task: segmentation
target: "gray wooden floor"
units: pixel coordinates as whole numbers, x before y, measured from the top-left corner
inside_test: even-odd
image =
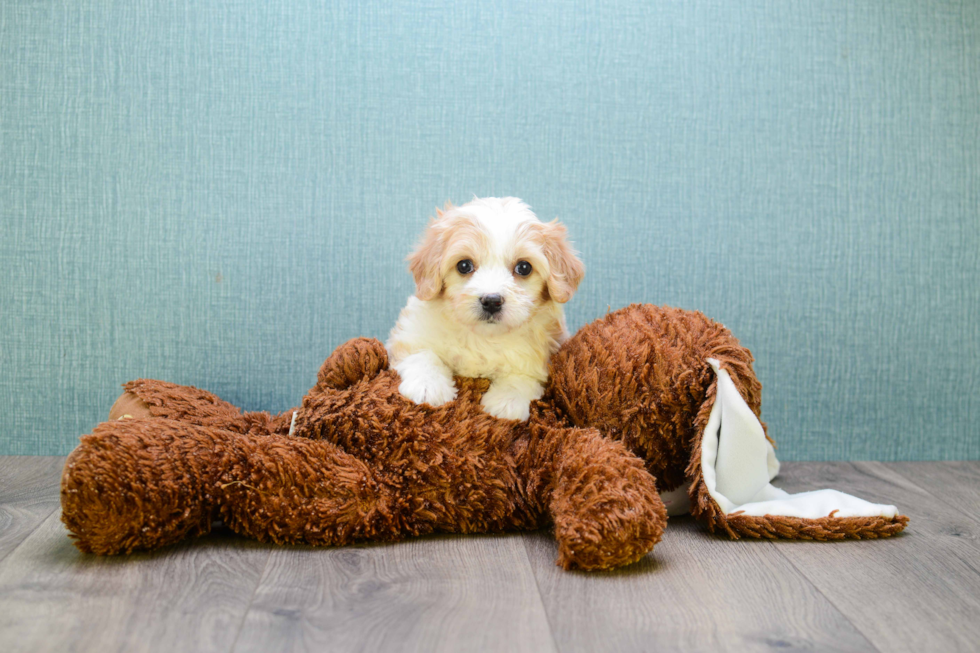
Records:
[[[900,537],[878,541],[833,543],[730,541],[708,535],[690,518],[672,518],[663,541],[640,564],[612,573],[567,573],[554,566],[556,546],[547,533],[428,538],[396,544],[330,549],[265,546],[223,532],[152,554],[107,558],[82,555],[72,546],[59,519],[58,488],[62,457],[0,457],[0,650],[5,651],[390,651],[410,650],[483,651],[656,651],[721,650],[977,651],[980,634],[980,463],[787,463],[777,484],[790,491],[832,486],[875,501],[896,503],[912,520]]]

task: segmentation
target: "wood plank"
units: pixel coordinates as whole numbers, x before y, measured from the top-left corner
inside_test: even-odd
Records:
[[[671,518],[663,539],[651,553],[635,565],[607,573],[567,573],[556,567],[557,546],[548,533],[525,534],[525,543],[560,651],[772,651],[801,650],[874,651],[872,645],[793,566],[776,554],[771,543],[764,541],[731,541],[708,534],[699,523],[687,516]]]
[[[228,651],[244,618],[247,607],[272,549],[229,534],[216,534],[150,554],[110,557],[81,554],[70,542],[58,510],[0,564],[0,642],[5,653],[60,650],[129,651]]]
[[[12,551],[58,508],[60,503],[60,478],[65,458],[60,456],[2,456],[0,460],[0,562]]]
[[[554,643],[519,533],[496,536],[446,536],[415,539],[393,544],[378,544],[332,549],[293,548],[274,551],[234,651],[528,651],[537,652],[554,650]]]
[[[874,645],[884,651],[975,651],[980,632],[980,524],[906,478],[886,463],[787,463],[777,484],[791,492],[831,487],[880,503],[894,503],[911,520],[904,534],[876,541],[855,541],[830,543],[780,542],[775,548],[829,598]]]

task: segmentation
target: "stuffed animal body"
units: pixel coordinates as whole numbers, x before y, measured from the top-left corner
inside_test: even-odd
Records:
[[[360,337],[341,346],[327,359],[300,407],[280,414],[245,413],[203,390],[151,380],[130,381],[107,421],[85,436],[67,461],[62,481],[62,518],[81,551],[109,555],[159,548],[208,531],[216,520],[244,536],[284,544],[341,545],[368,540],[386,541],[433,533],[470,533],[552,528],[559,545],[558,564],[566,568],[607,569],[639,560],[660,540],[668,517],[659,493],[689,485],[690,511],[712,529],[736,536],[826,539],[883,537],[901,531],[908,520],[891,506],[877,506],[840,493],[795,499],[768,484],[776,461],[759,416],[762,389],[751,368],[752,356],[724,327],[696,312],[634,304],[581,328],[551,359],[549,384],[526,422],[499,419],[486,414],[479,403],[488,381],[458,378],[458,398],[438,408],[415,404],[398,393],[399,381],[380,342]],[[834,501],[844,501],[850,511],[842,516]],[[774,505],[788,514],[765,512]]]

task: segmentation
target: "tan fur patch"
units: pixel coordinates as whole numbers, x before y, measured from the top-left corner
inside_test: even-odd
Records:
[[[546,223],[534,223],[528,225],[528,237],[538,244],[547,260],[549,267],[547,286],[550,298],[559,303],[565,303],[571,298],[584,276],[586,268],[567,239],[567,228],[556,220]]]
[[[473,218],[466,216],[445,217],[445,212],[437,211],[438,217],[431,220],[417,248],[408,257],[409,269],[413,275],[416,285],[416,296],[424,302],[437,298],[444,289],[444,276],[451,268],[449,258],[465,257],[486,247],[487,236]]]

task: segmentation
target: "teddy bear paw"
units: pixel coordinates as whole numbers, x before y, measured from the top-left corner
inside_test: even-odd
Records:
[[[648,553],[660,539],[667,516],[656,511],[633,511],[627,508],[617,515],[605,515],[596,519],[568,516],[555,524],[555,535],[559,545],[558,565],[566,569],[598,570],[609,569],[635,562]]]

